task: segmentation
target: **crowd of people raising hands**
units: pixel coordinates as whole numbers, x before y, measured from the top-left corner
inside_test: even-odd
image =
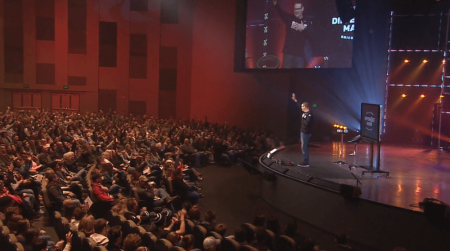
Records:
[[[44,213],[42,209],[43,188],[50,201],[49,209],[61,212],[82,232],[110,250],[135,250],[136,236],[130,235],[123,239],[117,227],[107,228],[107,221],[86,205],[86,197],[90,196],[109,210],[132,221],[161,238],[171,238],[179,245],[189,240],[190,236],[181,237],[184,233],[184,219],[199,212],[198,201],[202,196],[200,182],[204,179],[199,167],[215,163],[230,167],[243,160],[251,162],[276,145],[274,135],[264,130],[245,130],[200,120],[157,119],[152,116],[125,116],[110,112],[104,112],[80,114],[66,111],[58,112],[35,109],[13,111],[8,107],[5,113],[0,113],[0,218],[19,238],[26,250],[37,250],[41,247],[70,250],[70,235],[66,236],[66,242],[52,243],[46,234],[30,224]],[[198,220],[198,224],[209,225],[207,216],[203,222]],[[214,214],[209,210],[206,215]]]

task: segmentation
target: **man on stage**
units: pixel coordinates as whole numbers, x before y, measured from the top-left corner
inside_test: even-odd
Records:
[[[309,139],[311,136],[311,127],[313,120],[313,116],[310,110],[310,104],[307,102],[303,102],[300,107],[303,113],[302,115],[301,130],[300,139],[301,137],[301,145],[303,157],[303,163],[299,165],[302,167],[309,167],[309,151],[308,147]],[[292,100],[298,104],[296,97],[294,92],[292,95]]]

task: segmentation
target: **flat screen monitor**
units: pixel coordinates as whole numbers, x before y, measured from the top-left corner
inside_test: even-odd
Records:
[[[245,51],[245,69],[276,69],[323,68],[351,68],[355,20],[354,18],[344,24],[338,13],[335,0],[247,0]],[[354,5],[346,11],[353,11]]]
[[[380,140],[381,117],[381,105],[374,104],[362,103],[361,106],[361,136],[364,140],[374,142],[379,142]]]

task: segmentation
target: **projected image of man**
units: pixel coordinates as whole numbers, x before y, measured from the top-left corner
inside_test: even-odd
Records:
[[[302,114],[301,128],[300,133],[301,145],[303,157],[303,163],[299,165],[302,167],[309,167],[309,147],[308,149],[309,140],[311,136],[311,131],[313,120],[313,116],[310,110],[310,104],[307,102],[303,102],[300,106],[301,109],[303,113]],[[298,104],[295,94],[293,92],[292,96],[292,100]]]
[[[283,68],[305,68],[306,63],[305,56],[305,52],[306,44],[308,36],[309,29],[311,29],[308,24],[311,23],[304,19],[304,4],[297,0],[294,6],[294,14],[288,13],[281,9],[280,5],[278,4],[278,0],[272,0],[276,11],[282,20],[286,27],[286,33],[285,42],[283,50],[284,55],[283,62]]]

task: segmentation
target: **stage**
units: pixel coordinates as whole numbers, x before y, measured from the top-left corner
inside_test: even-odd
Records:
[[[362,193],[360,198],[410,210],[423,211],[416,206],[428,196],[450,204],[450,153],[442,150],[433,150],[417,146],[403,146],[381,145],[381,170],[389,171],[389,177],[366,173],[362,178],[362,173],[368,169],[359,167],[350,169],[347,164],[338,165],[332,163],[340,160],[350,164],[354,164],[354,156],[348,155],[354,151],[354,144],[345,142],[341,157],[340,155],[340,142],[328,143],[313,144],[310,148],[310,167],[304,168],[296,166],[280,165],[291,170],[284,175],[299,173],[317,179],[331,182],[324,187],[332,187],[333,183],[357,186],[357,178],[361,181],[360,187]],[[279,161],[297,164],[303,161],[300,145],[293,145],[279,151],[272,155],[272,159]],[[370,144],[361,142],[358,146],[356,163],[361,166],[370,166]],[[376,155],[376,146],[375,150],[374,159]],[[334,187],[339,189],[338,185]]]

